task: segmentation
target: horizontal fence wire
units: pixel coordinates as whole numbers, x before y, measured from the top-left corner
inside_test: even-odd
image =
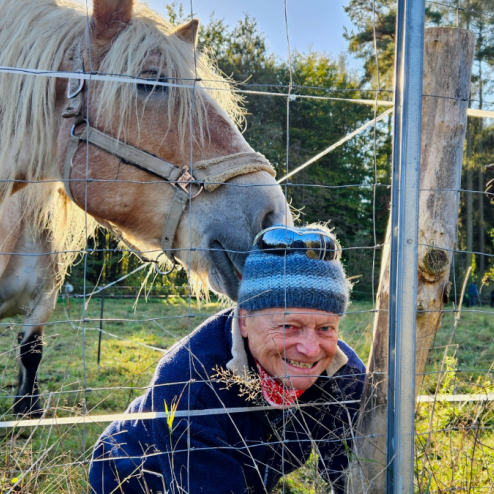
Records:
[[[41,426],[68,425],[80,424],[84,422],[91,423],[107,423],[117,421],[150,420],[159,418],[164,419],[168,418],[171,414],[164,412],[143,412],[139,413],[129,413],[98,415],[91,415],[89,414],[78,417],[62,417],[38,419],[28,419],[5,421],[0,421],[0,428],[36,427]],[[217,415],[236,413],[243,413],[274,410],[279,410],[278,406],[257,406],[253,407],[229,408],[176,411],[174,415],[177,418],[185,417]],[[439,395],[433,396],[423,395],[417,396],[417,403],[456,402],[489,402],[494,401],[494,393],[487,394]],[[355,403],[360,403],[360,400],[346,400],[341,402],[328,402],[318,403],[318,406],[339,405],[343,405]],[[301,403],[296,406],[301,408],[314,405]]]

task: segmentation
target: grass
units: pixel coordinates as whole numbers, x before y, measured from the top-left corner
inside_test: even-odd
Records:
[[[100,299],[91,299],[83,316],[88,320],[83,333],[80,323],[83,313],[82,300],[70,299],[70,314],[66,302],[60,301],[45,332],[44,351],[38,378],[45,403],[49,402],[51,408],[46,416],[79,416],[83,411],[85,388],[88,411],[92,414],[123,412],[132,400],[143,393],[162,354],[158,349],[167,349],[221,307],[216,301],[199,307],[193,300],[190,307],[186,298],[177,298],[140,300],[134,312],[132,300],[105,298],[103,329],[110,334],[102,334],[101,363],[97,365],[98,331],[100,312]],[[441,403],[434,406],[420,405],[417,411],[416,467],[417,489],[420,493],[431,492],[484,492],[494,487],[494,442],[491,430],[494,420],[491,404],[475,403],[459,404]],[[49,427],[11,431],[4,430],[0,442],[0,492],[12,487],[12,479],[22,479],[12,492],[33,493],[81,493],[86,482],[87,464],[94,443],[107,424]],[[446,373],[440,373],[444,349],[452,334],[453,320],[451,313],[446,313],[432,352],[423,392],[434,392],[440,377],[439,388],[441,393],[477,393],[494,390],[492,375],[486,371],[494,361],[494,310],[483,307],[484,312],[464,312],[446,361]],[[15,350],[18,319],[10,325],[0,327],[0,367],[1,371],[0,408],[1,420],[13,420],[11,396],[15,390],[17,371]],[[354,348],[365,363],[370,349],[373,316],[371,303],[354,302],[341,324],[341,337]],[[285,492],[304,494],[325,492],[312,463],[285,479]],[[436,431],[429,435],[429,427]]]
[[[155,349],[166,349],[220,308],[216,302],[199,308],[193,302],[190,312],[187,300],[178,297],[166,299],[151,299],[146,303],[141,300],[134,312],[132,300],[105,298],[103,330],[116,336],[102,334],[101,363],[97,366],[98,328],[100,313],[100,299],[91,299],[85,312],[86,330],[83,335],[80,325],[84,305],[80,299],[70,299],[70,315],[66,303],[59,302],[50,321],[73,321],[48,325],[45,332],[45,343],[39,375],[40,386],[45,402],[49,399],[58,416],[76,416],[81,415],[85,389],[92,389],[86,395],[87,410],[92,414],[118,412],[123,412],[132,400],[143,393],[143,389],[149,382],[162,353]],[[107,424],[63,426],[55,428],[38,428],[31,439],[28,431],[18,431],[20,435],[14,442],[8,435],[4,437],[1,451],[4,455],[0,475],[5,477],[5,488],[13,478],[19,478],[49,447],[54,447],[41,463],[46,470],[30,476],[22,484],[22,492],[81,492],[80,484],[85,482],[87,466],[84,462],[89,458],[92,446]],[[14,393],[17,371],[14,351],[4,355],[1,364],[3,370],[1,396],[6,397]],[[0,354],[15,347],[17,326],[2,327]],[[0,404],[2,420],[12,420],[12,398],[2,398]],[[196,317],[181,317],[191,313]]]
[[[477,402],[421,404],[416,413],[416,461],[415,468],[417,483],[420,492],[440,492],[471,493],[492,492],[494,488],[494,401]],[[484,306],[462,310],[460,323],[454,332],[453,313],[449,312],[444,315],[441,327],[437,335],[434,348],[430,353],[424,384],[421,393],[434,395],[436,388],[440,394],[481,394],[494,392],[494,383],[492,371],[494,360],[494,309]],[[445,355],[445,347],[449,344],[448,350]]]

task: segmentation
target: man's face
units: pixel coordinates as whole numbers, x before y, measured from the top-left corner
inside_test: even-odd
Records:
[[[305,309],[289,308],[285,311],[281,308],[273,308],[250,313],[240,308],[240,326],[243,337],[248,338],[249,349],[254,357],[271,376],[278,377],[277,382],[281,383],[281,378],[288,376],[295,390],[305,390],[314,384],[318,377],[330,364],[337,350],[338,330],[340,316],[314,309]]]

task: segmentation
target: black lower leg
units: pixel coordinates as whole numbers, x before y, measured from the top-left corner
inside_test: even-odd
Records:
[[[39,389],[36,378],[38,369],[42,356],[42,333],[39,331],[32,331],[28,337],[24,339],[24,336],[21,332],[18,337],[20,346],[20,361],[19,386],[16,395],[14,406],[15,413],[19,414],[40,415],[42,410],[39,398]]]

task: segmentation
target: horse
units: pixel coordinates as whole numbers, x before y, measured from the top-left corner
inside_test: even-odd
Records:
[[[13,68],[0,74],[0,222],[11,235],[1,248],[7,253],[30,243],[26,231],[30,231],[32,252],[52,252],[66,257],[57,263],[62,272],[70,263],[78,241],[80,249],[95,223],[111,229],[123,243],[147,261],[183,264],[196,284],[236,300],[243,264],[256,234],[262,229],[278,223],[292,224],[289,208],[269,161],[250,147],[238,129],[243,117],[241,102],[230,81],[216,70],[208,56],[197,49],[198,19],[194,19],[176,28],[145,6],[131,0],[94,0],[90,17],[80,5],[66,0],[0,0],[0,66]],[[32,364],[27,383],[21,383],[17,413],[39,412],[40,407],[34,380],[37,366]],[[41,354],[42,321],[25,326],[21,354],[21,364],[34,352]],[[2,261],[20,269],[30,256],[7,257]],[[24,205],[16,227],[9,209],[19,210],[20,201]],[[53,272],[48,286],[60,287],[60,272]],[[47,314],[54,305],[55,295],[42,302]],[[56,72],[71,73],[71,78],[55,77]],[[39,270],[49,272],[40,257]],[[21,398],[32,389],[32,400]],[[43,76],[28,73],[33,69],[43,72]]]

